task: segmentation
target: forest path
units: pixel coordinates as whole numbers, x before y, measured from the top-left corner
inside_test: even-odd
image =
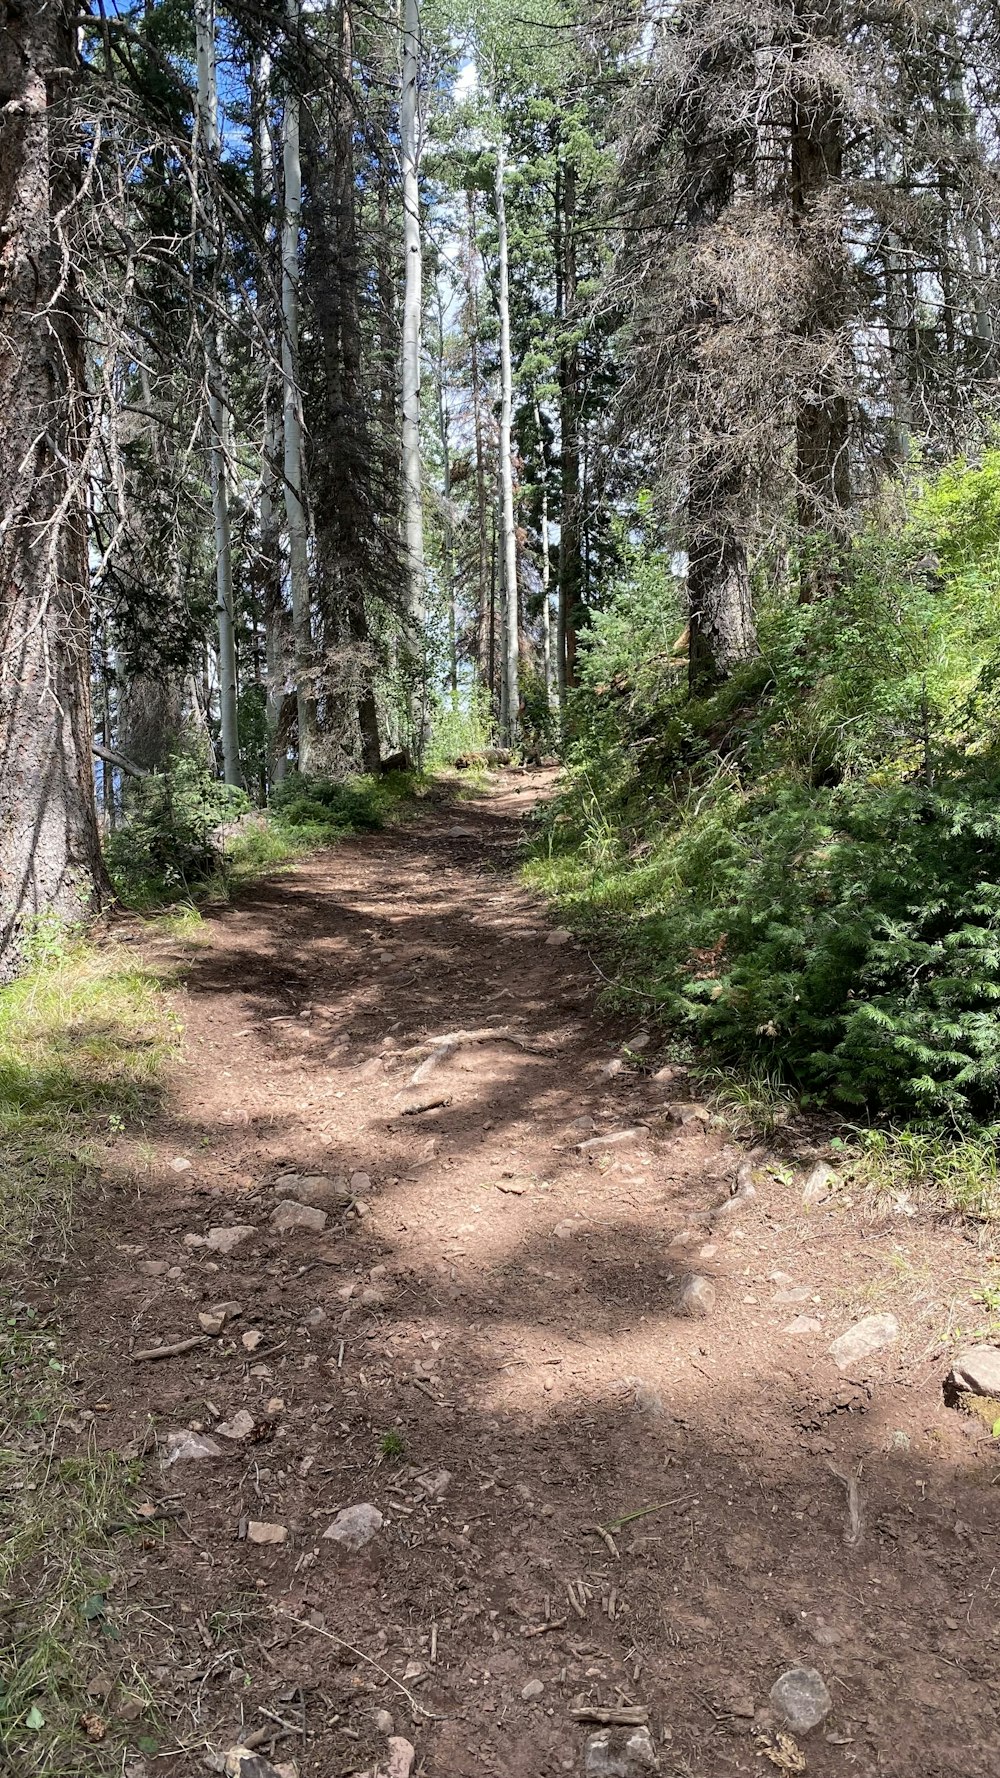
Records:
[[[199,940],[176,951],[185,1039],[163,1112],[139,1144],[122,1136],[108,1146],[106,1198],[66,1284],[83,1394],[109,1447],[141,1446],[151,1414],[160,1440],[144,1472],[152,1503],[181,1517],[140,1549],[124,1545],[113,1594],[124,1654],[147,1677],[169,1729],[128,1766],[133,1778],[195,1775],[240,1740],[311,1778],[409,1771],[406,1747],[389,1744],[388,1712],[425,1778],[551,1778],[564,1773],[717,1775],[803,1768],[776,1743],[768,1689],[793,1664],[820,1668],[833,1709],[802,1743],[811,1774],[996,1774],[998,1504],[988,1462],[940,1398],[943,1326],[980,1269],[963,1235],[897,1217],[873,1225],[844,1199],[804,1208],[800,1175],[757,1172],[757,1196],[723,1211],[743,1158],[724,1130],[676,1117],[684,1082],[661,1083],[632,1063],[608,1072],[630,1032],[591,1013],[598,975],[583,950],[552,930],[512,870],[525,807],[550,787],[551,774],[506,775],[475,803],[431,807],[384,833],[350,840],[211,913]],[[899,1343],[841,1374],[827,1352],[834,1335],[873,1311],[899,1317]],[[647,1709],[649,1732],[602,1747],[579,1712],[628,1704]],[[344,1507],[376,1506],[382,1526],[355,1552],[324,1535]],[[239,1305],[202,1345],[162,1361],[129,1362],[139,1349],[196,1336],[216,1304]],[[509,1035],[460,1045],[408,1087],[427,1038],[489,1028]],[[278,1232],[275,1206],[310,1196],[327,1204],[323,1231]],[[681,1293],[692,1270],[712,1281],[716,1304],[702,1320],[682,1313]],[[856,1545],[845,1545],[847,1479],[859,1473],[864,1526]],[[183,1434],[194,1427],[220,1454],[185,1457]]]

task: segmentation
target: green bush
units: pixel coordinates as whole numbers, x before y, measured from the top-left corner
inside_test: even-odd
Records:
[[[308,829],[319,839],[345,833],[374,830],[380,827],[391,809],[413,790],[415,780],[411,774],[401,772],[336,781],[292,772],[273,789],[271,807],[279,826],[288,829]]]
[[[614,612],[594,632],[572,719],[576,730],[567,792],[549,816],[533,872],[579,922],[600,928],[619,956],[621,989],[649,996],[675,1038],[695,1045],[708,1060],[782,1075],[807,1096],[912,1120],[995,1121],[1000,1105],[1000,735],[995,631],[1000,527],[1000,454],[989,453],[981,469],[953,468],[902,508],[900,494],[855,545],[838,592],[809,606],[772,588],[761,604],[759,656],[711,699],[689,702],[672,650],[629,664],[626,636]],[[667,638],[677,617],[672,588],[665,582],[642,609],[643,626],[652,634],[659,599]]]
[[[176,897],[212,877],[220,865],[220,846],[215,836],[219,826],[235,820],[251,808],[244,791],[220,782],[198,758],[183,753],[174,758],[166,771],[153,773],[130,784],[124,826],[107,836],[104,850],[107,866],[118,894],[128,905],[141,906]]]

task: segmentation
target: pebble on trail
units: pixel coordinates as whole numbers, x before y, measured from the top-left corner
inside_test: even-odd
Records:
[[[370,1503],[359,1503],[341,1510],[323,1535],[325,1539],[329,1539],[351,1551],[360,1550],[374,1537],[384,1522],[382,1513]]]

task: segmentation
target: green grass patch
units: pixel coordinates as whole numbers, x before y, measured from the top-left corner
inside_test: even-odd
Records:
[[[77,1422],[77,1454],[63,1456],[64,1425],[77,1411],[65,1383],[67,1361],[56,1321],[43,1319],[20,1297],[36,1269],[64,1255],[71,1236],[74,1197],[87,1173],[90,1146],[99,1136],[126,1130],[157,1103],[159,1071],[177,1036],[158,982],[123,945],[70,942],[43,928],[33,941],[34,961],[24,977],[0,991],[0,1141],[4,1182],[0,1203],[0,1262],[8,1282],[0,1315],[0,1764],[15,1775],[66,1778],[122,1766],[120,1741],[111,1730],[101,1742],[92,1740],[83,1718],[105,1714],[87,1695],[87,1681],[97,1670],[121,1672],[116,1698],[143,1694],[137,1677],[125,1664],[116,1617],[111,1525],[129,1521],[133,1467],[98,1449]]]

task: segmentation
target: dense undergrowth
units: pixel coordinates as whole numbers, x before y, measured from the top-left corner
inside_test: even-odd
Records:
[[[760,654],[713,697],[689,702],[676,640],[682,622],[669,573],[634,568],[595,625],[573,714],[567,789],[548,817],[532,873],[581,927],[598,932],[616,956],[616,995],[658,1017],[679,1048],[707,1063],[788,1084],[802,1103],[836,1105],[855,1118],[977,1134],[993,1152],[1000,1107],[1000,656],[996,628],[1000,526],[1000,452],[975,467],[958,466],[882,511],[851,549],[834,594],[813,604],[798,604],[793,587],[761,589]]]
[[[121,1769],[121,1749],[113,1732],[104,1737],[99,1707],[87,1698],[86,1685],[93,1670],[122,1667],[111,1526],[132,1521],[130,1498],[135,1468],[82,1434],[71,1384],[72,1364],[56,1316],[37,1305],[59,1274],[73,1231],[101,1138],[132,1125],[156,1104],[160,1070],[177,1035],[159,982],[123,945],[74,942],[44,922],[33,933],[28,972],[0,993],[0,1147],[4,1180],[0,1200],[0,1271],[4,1279],[0,1337],[0,1766],[19,1777]],[[119,1694],[143,1700],[141,1683],[125,1664]],[[74,1454],[62,1454],[67,1420],[75,1424]]]

